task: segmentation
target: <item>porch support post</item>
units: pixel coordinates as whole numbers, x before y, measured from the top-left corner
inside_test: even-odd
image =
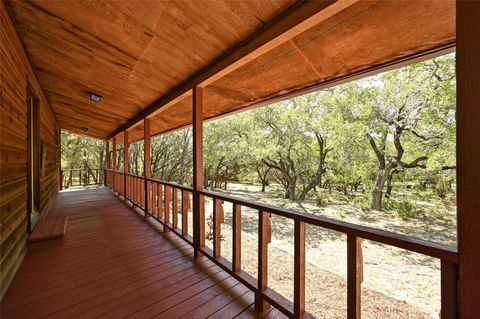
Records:
[[[58,164],[59,178],[59,190],[62,190],[63,188],[63,177],[61,159],[61,152],[62,146],[61,148],[62,142],[62,133],[60,128],[58,128],[58,133],[59,139],[58,144],[59,150],[56,150],[57,153],[58,151],[59,160]]]
[[[109,140],[106,140],[105,143],[106,155],[105,159],[106,161],[105,165],[106,169],[110,169],[111,168],[110,165],[110,156],[109,152],[110,154],[109,145]]]
[[[148,206],[150,202],[150,182],[146,180],[151,177],[151,139],[150,134],[151,136],[150,125],[150,119],[145,117],[144,122],[144,166],[145,188],[145,218],[147,215],[149,208]]]
[[[106,179],[107,173],[106,169],[110,169],[110,151],[109,146],[110,144],[108,139],[106,140],[105,141],[105,166],[103,172],[103,178],[104,186],[108,185],[107,184],[107,180]]]
[[[129,164],[128,155],[129,146],[128,131],[124,131],[124,179],[123,183],[124,183],[123,191],[125,199],[126,199],[126,183],[128,171]]]
[[[479,107],[480,95],[479,83],[480,67],[480,31],[478,19],[480,15],[480,1],[456,1],[456,46],[457,52],[456,56],[457,68],[457,166],[458,240],[459,262],[458,268],[459,282],[459,306],[454,310],[456,315],[463,319],[472,318],[480,318],[480,255],[479,251],[480,235],[480,203],[478,196],[480,185],[480,169],[478,162],[480,155],[480,145],[479,141],[480,131],[480,111]],[[452,283],[455,278],[450,276],[448,282]],[[447,269],[453,267],[445,265]],[[455,305],[458,300],[454,300]]]
[[[116,163],[116,137],[113,137],[112,140],[112,144],[113,149],[112,154],[112,166],[113,164],[112,171],[112,188],[114,192],[115,190],[116,183],[115,179]]]
[[[196,258],[200,255],[198,249],[205,245],[205,228],[204,205],[204,198],[198,192],[204,189],[203,163],[203,89],[199,87],[195,86],[192,93],[193,98],[192,107],[193,121],[192,119],[193,131],[193,231],[194,257]]]

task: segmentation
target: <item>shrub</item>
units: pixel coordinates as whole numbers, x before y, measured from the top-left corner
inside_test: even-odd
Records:
[[[328,202],[329,202],[328,199],[327,195],[325,194],[321,191],[318,191],[314,193],[314,197],[315,203],[317,206],[322,207],[327,206]]]
[[[351,202],[355,207],[359,208],[364,212],[372,210],[371,209],[371,203],[368,197],[366,196],[356,196],[358,197],[354,197]]]
[[[423,217],[425,213],[422,209],[418,208],[416,204],[409,198],[406,197],[400,200],[389,199],[384,201],[384,205],[383,206],[384,210],[392,212],[396,214],[403,219]]]

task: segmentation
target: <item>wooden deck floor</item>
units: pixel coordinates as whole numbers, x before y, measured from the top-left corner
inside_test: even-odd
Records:
[[[68,215],[67,234],[61,239],[29,244],[26,258],[1,303],[1,318],[206,318],[279,318],[285,317],[274,308],[262,314],[253,311],[253,295],[248,289],[205,258],[193,261],[191,247],[173,234],[165,235],[160,233],[127,205],[105,188],[60,192],[48,217]]]

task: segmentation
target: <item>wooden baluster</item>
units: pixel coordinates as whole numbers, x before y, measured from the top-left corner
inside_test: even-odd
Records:
[[[152,182],[148,181],[148,189],[149,207],[150,211],[153,216],[154,212],[154,195],[152,194],[155,194],[153,189],[153,185],[154,185]]]
[[[171,197],[171,188],[167,186],[165,186],[165,224],[169,224],[170,222],[170,215]],[[170,230],[166,227],[164,227],[164,232],[168,233],[169,231]]]
[[[145,213],[145,217],[147,217],[149,207],[148,206],[148,191],[149,193],[148,187],[148,183],[146,178],[144,178],[143,181],[143,209]]]
[[[258,288],[259,292],[255,296],[255,307],[256,311],[262,312],[269,307],[268,303],[264,299],[260,292],[264,291],[268,286],[268,244],[271,239],[271,229],[270,214],[265,212],[259,212],[258,241]]]
[[[294,226],[294,314],[299,317],[304,314],[305,310],[305,223],[295,219]]]
[[[440,318],[445,319],[454,319],[458,318],[458,268],[457,264],[442,260],[441,263],[441,313]]]
[[[144,208],[145,208],[145,184],[142,178],[139,178],[141,197],[141,207]]]
[[[157,197],[158,195],[158,213],[157,217],[160,221],[163,217],[163,202],[162,193],[162,189],[164,186],[162,184],[158,184]]]
[[[234,203],[233,206],[233,211],[232,232],[233,230],[232,239],[232,269],[235,273],[241,270],[241,206]]]
[[[219,257],[221,254],[221,225],[224,221],[224,219],[223,214],[224,216],[222,201],[219,200],[215,198],[214,200],[213,215],[213,239],[214,257]]]
[[[363,280],[363,261],[361,239],[353,235],[347,235],[347,269],[348,273],[347,278],[347,319],[357,319],[361,318],[361,284]]]
[[[175,229],[177,228],[178,220],[178,192],[176,188],[173,188],[173,207],[172,218],[173,228]]]
[[[190,196],[189,192],[184,190],[183,192],[182,190],[182,235],[184,236],[188,235],[188,211],[190,208]]]
[[[133,202],[136,203],[137,203],[137,191],[136,178],[134,177],[132,177],[133,194]]]
[[[157,183],[152,182],[152,215],[155,216],[157,212]]]

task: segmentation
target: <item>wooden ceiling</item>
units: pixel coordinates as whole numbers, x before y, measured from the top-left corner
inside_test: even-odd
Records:
[[[39,79],[63,129],[81,133],[84,126],[89,128],[87,134],[93,137],[106,138],[149,106],[157,111],[151,115],[152,134],[156,134],[187,125],[191,122],[191,98],[188,90],[166,105],[153,105],[160,99],[204,68],[253,33],[266,27],[275,17],[292,8],[293,0],[258,0],[103,1],[9,1],[10,7],[19,33],[36,68]],[[277,36],[259,51],[249,53],[242,61],[201,83],[205,90],[204,119],[214,117],[336,79],[428,51],[455,46],[455,2],[430,0],[406,1],[367,1],[341,0],[331,4],[325,3],[329,14],[318,15],[289,36]],[[138,125],[129,129],[129,140],[134,141],[143,138],[143,127]],[[100,103],[90,102],[88,94],[90,90],[104,96]]]

